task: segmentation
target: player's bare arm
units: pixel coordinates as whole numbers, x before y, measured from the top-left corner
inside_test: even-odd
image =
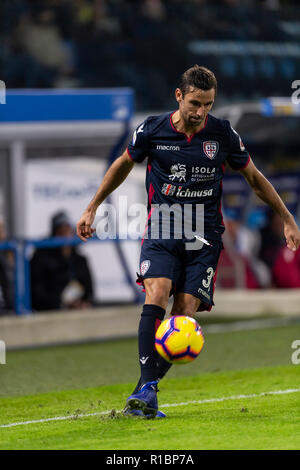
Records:
[[[257,169],[252,160],[251,159],[247,167],[241,170],[241,172],[258,197],[270,206],[273,210],[279,214],[283,221],[284,225],[284,233],[288,248],[295,252],[299,248],[300,242],[300,232],[298,227],[292,214],[289,212],[284,203],[273,186],[263,174]]]
[[[90,239],[95,231],[95,229],[91,227],[94,221],[97,209],[102,202],[124,181],[134,166],[134,163],[128,154],[127,149],[120,157],[116,159],[106,172],[102,181],[95,195],[84,212],[77,224],[77,234],[81,240],[86,241],[89,237]]]

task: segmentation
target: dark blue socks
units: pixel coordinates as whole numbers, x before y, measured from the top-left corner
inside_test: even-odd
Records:
[[[163,357],[159,356],[157,362],[157,379],[162,379],[168,371],[172,365],[172,364],[166,361]]]
[[[146,383],[157,379],[157,367],[158,355],[155,348],[155,333],[162,320],[164,319],[165,311],[162,307],[155,305],[148,304],[144,305],[139,326],[138,336],[139,348],[139,357],[141,372],[141,378],[138,385],[142,385]]]

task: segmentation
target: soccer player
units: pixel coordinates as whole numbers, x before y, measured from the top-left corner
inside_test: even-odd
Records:
[[[226,165],[240,172],[258,196],[274,210],[283,220],[285,237],[288,248],[294,251],[298,249],[300,242],[300,232],[293,217],[272,185],[255,166],[240,137],[231,127],[227,120],[217,119],[210,114],[217,93],[217,81],[212,71],[196,65],[183,73],[175,93],[179,109],[161,115],[148,117],[135,131],[131,142],[125,152],[115,160],[106,173],[98,190],[77,224],[77,234],[84,241],[91,237],[95,230],[92,226],[98,206],[123,182],[135,164],[147,159],[146,187],[148,194],[148,236],[143,239],[141,249],[139,283],[143,284],[146,294],[138,331],[141,376],[134,392],[127,400],[126,413],[149,417],[165,417],[163,413],[158,411],[157,396],[157,384],[170,368],[170,364],[156,354],[154,345],[156,329],[164,318],[169,296],[173,293],[174,299],[171,314],[194,316],[197,311],[211,309],[213,305],[213,295],[217,264],[222,248],[222,235],[224,228],[221,209],[222,181]],[[151,222],[161,204],[169,206],[175,204],[184,210],[188,205],[191,209],[188,222],[193,226],[197,225],[197,210],[204,207],[204,229],[193,235],[194,245],[189,234],[176,232],[173,224],[168,237],[164,235],[161,225],[154,238]]]

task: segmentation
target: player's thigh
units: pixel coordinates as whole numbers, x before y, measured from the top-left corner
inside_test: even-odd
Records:
[[[199,311],[204,310],[210,310],[214,304],[213,300],[214,288],[216,277],[217,266],[221,251],[223,248],[222,242],[215,241],[211,246],[204,245],[202,249],[188,253],[184,272],[182,277],[176,287],[176,293],[178,294],[183,293],[188,294],[200,300],[201,302],[198,307]]]
[[[185,315],[193,317],[200,307],[201,301],[200,299],[188,293],[181,292],[174,295],[174,301],[173,306],[171,311],[171,315]]]
[[[166,310],[170,293],[172,287],[172,283],[171,279],[162,277],[160,278],[147,278],[143,281],[146,293],[145,304],[151,304],[160,306]]]
[[[165,278],[172,279],[173,283],[177,281],[176,275],[179,275],[181,266],[178,254],[178,240],[160,240],[145,239],[142,244],[141,248],[140,263],[140,279],[153,278]]]
[[[177,247],[178,241],[145,239],[141,249],[140,264],[140,272],[136,281],[144,286],[146,293],[146,304],[153,304],[166,308],[172,287],[172,284],[178,280],[180,275],[180,261],[177,255]]]

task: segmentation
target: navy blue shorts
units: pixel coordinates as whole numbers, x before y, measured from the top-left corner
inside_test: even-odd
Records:
[[[171,295],[179,292],[188,293],[201,300],[201,303],[198,311],[210,310],[214,304],[213,300],[213,296],[216,279],[216,273],[217,265],[223,245],[221,241],[210,241],[211,246],[205,245],[199,250],[186,250],[184,239],[176,240],[158,240],[144,239],[142,243],[140,261],[140,271],[138,274],[137,284],[143,285],[143,279],[152,278],[164,277],[172,280],[172,288]]]

